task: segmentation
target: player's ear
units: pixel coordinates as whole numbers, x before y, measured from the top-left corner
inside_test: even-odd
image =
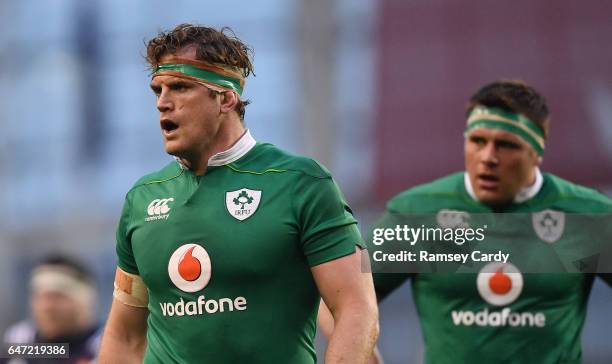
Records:
[[[541,166],[543,159],[544,158],[540,155],[532,148],[531,153],[531,158],[533,162],[532,162],[534,167],[538,167]]]
[[[232,91],[225,91],[220,94],[221,98],[221,100],[220,109],[221,113],[227,113],[235,109],[235,107],[237,104],[239,100],[237,93],[236,93]]]
[[[529,146],[527,149],[528,157],[528,163],[532,165],[534,167],[538,167],[541,165],[542,161],[542,156],[539,155],[537,151],[533,147]]]

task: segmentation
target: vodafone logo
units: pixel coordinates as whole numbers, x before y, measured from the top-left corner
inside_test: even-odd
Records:
[[[500,306],[505,306],[515,301],[521,293],[523,288],[523,277],[517,267],[509,263],[494,262],[488,264],[482,268],[477,277],[477,285],[478,291],[482,298],[491,305]]]
[[[209,255],[203,247],[194,243],[185,244],[177,248],[171,256],[168,265],[168,273],[171,280],[177,288],[183,291],[193,293],[201,290],[209,283],[211,276],[211,263]]]
[[[515,301],[521,294],[523,287],[523,277],[517,267],[509,263],[496,262],[488,264],[482,268],[477,277],[477,288],[480,295],[487,303],[496,306],[505,306]],[[485,307],[480,311],[464,310],[451,310],[451,318],[454,326],[479,327],[527,327],[542,328],[546,326],[546,315],[542,312],[513,312],[510,307],[504,307],[498,310]]]
[[[200,291],[209,283],[211,276],[211,262],[208,253],[200,244],[190,243],[181,246],[174,251],[170,258],[168,265],[168,274],[174,285],[182,291],[192,293]],[[175,317],[220,314],[227,314],[236,311],[245,311],[248,307],[247,298],[243,296],[227,297],[215,297],[214,292],[209,291],[206,295],[202,294],[185,298],[181,295],[177,295],[178,300],[160,302],[161,315],[168,318]]]

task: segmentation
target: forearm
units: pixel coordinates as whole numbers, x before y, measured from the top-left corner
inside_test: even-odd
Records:
[[[340,312],[334,312],[334,324],[332,333],[329,339],[325,362],[328,364],[345,363],[356,364],[363,364],[368,363],[372,355],[373,349],[377,339],[379,330],[377,307],[372,307],[364,310],[362,307],[346,307]]]

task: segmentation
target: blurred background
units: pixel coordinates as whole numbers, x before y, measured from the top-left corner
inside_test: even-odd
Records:
[[[148,87],[149,78],[143,56],[145,39],[185,21],[232,28],[236,35],[254,48],[256,77],[247,80],[244,96],[252,101],[246,112],[246,123],[257,140],[271,142],[287,150],[319,159],[332,171],[366,231],[381,212],[387,199],[404,189],[462,169],[464,110],[467,99],[483,84],[500,78],[522,78],[546,95],[553,117],[543,169],[574,181],[612,193],[612,3],[604,0],[565,1],[495,0],[273,0],[220,2],[141,0],[26,0],[22,1],[0,0],[0,198],[2,209],[0,224],[0,331],[27,314],[27,278],[31,266],[47,253],[60,252],[82,259],[96,274],[102,298],[97,311],[103,320],[110,304],[115,265],[114,232],[125,193],[139,177],[164,165],[171,159],[164,153],[153,96]],[[422,356],[421,335],[407,285],[381,305],[381,349],[388,363],[420,363]],[[610,340],[612,290],[597,281],[589,305],[588,319],[583,339],[586,363],[610,363],[612,356]]]

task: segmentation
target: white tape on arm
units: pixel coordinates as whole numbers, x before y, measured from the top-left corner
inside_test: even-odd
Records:
[[[140,276],[123,271],[121,268],[117,267],[114,285],[114,291],[113,296],[118,300],[127,305],[135,307],[148,307],[148,290],[144,282]]]

